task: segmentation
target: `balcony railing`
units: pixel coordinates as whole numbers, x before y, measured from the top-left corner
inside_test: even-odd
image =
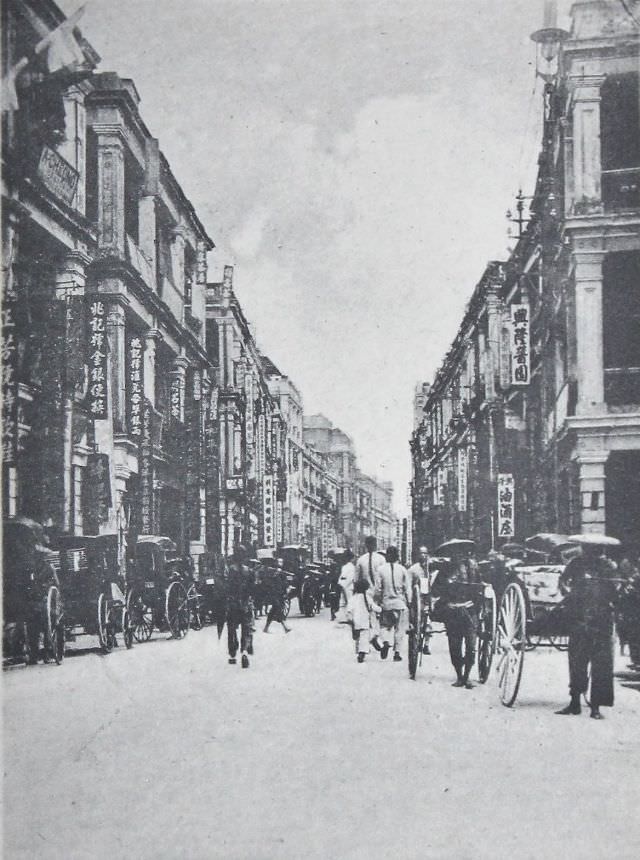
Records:
[[[605,394],[605,402],[609,405],[613,406],[636,405],[640,404],[640,367],[631,367],[627,368],[609,368],[604,370]]]
[[[631,209],[640,208],[640,167],[623,169],[607,170],[602,171],[602,199],[605,209]]]

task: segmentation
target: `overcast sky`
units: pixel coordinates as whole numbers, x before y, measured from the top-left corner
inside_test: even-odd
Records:
[[[210,259],[210,279],[217,280],[225,263],[235,265],[235,288],[262,348],[303,393],[305,413],[321,412],[354,438],[361,468],[395,483],[397,511],[405,511],[414,385],[432,378],[454,336],[465,305],[488,260],[504,257],[509,243],[505,214],[521,184],[531,193],[538,147],[541,92],[534,90],[535,49],[528,35],[542,23],[543,0],[172,0],[90,0],[79,25],[102,58],[100,69],[133,78],[142,98],[140,111],[217,246]],[[63,0],[66,13],[76,8],[80,0]]]

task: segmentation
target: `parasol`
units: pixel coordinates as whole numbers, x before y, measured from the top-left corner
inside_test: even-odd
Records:
[[[617,547],[621,546],[621,541],[614,537],[596,533],[585,533],[583,534],[575,534],[570,536],[569,540],[573,543],[585,546]]]
[[[436,554],[445,556],[449,553],[456,552],[472,552],[475,548],[475,541],[468,539],[450,539],[439,546],[436,550]]]

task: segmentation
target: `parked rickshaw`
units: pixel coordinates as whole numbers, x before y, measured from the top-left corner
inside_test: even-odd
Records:
[[[57,550],[57,573],[59,578],[64,610],[63,619],[66,641],[74,641],[78,635],[93,635],[98,637],[101,649],[105,653],[111,652],[116,643],[116,634],[122,632],[125,646],[131,649],[133,642],[133,633],[124,593],[125,585],[118,566],[117,534],[93,536],[62,536],[56,539],[53,548]]]
[[[42,524],[25,517],[19,517],[3,521],[3,657],[5,663],[25,662],[34,664],[39,657],[41,636],[43,640],[45,662],[60,664],[64,656],[64,634],[62,601],[57,574],[58,554],[49,549]]]
[[[167,536],[146,535],[138,537],[135,549],[135,562],[129,571],[127,601],[134,637],[139,642],[145,642],[150,638],[154,629],[170,632],[173,638],[180,639],[186,636],[190,625],[191,607],[187,588],[184,583],[185,561],[178,553],[175,543]]]

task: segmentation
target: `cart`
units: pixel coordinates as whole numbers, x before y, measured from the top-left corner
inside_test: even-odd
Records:
[[[97,636],[103,653],[110,653],[116,644],[116,633],[122,633],[126,648],[131,648],[133,643],[133,632],[124,594],[124,582],[119,572],[117,534],[93,536],[61,536],[54,543],[58,558],[57,570],[64,608],[63,619],[66,641],[74,641],[80,634]]]
[[[489,677],[493,658],[497,624],[496,597],[493,587],[488,583],[455,583],[462,604],[466,602],[475,606],[478,618],[477,631],[477,666],[479,682],[484,684]],[[412,581],[409,608],[408,655],[408,667],[410,679],[415,680],[417,669],[421,664],[426,645],[431,634],[430,623],[434,616],[434,609],[429,581],[420,578]]]
[[[42,525],[24,516],[3,521],[3,665],[15,663],[37,663],[40,647],[40,640],[43,640],[45,662],[61,663],[64,656],[64,634],[62,601],[56,569],[59,563],[59,554],[48,549]]]
[[[145,535],[138,537],[135,549],[135,561],[129,573],[129,586],[127,594],[127,607],[130,615],[134,638],[138,642],[148,641],[154,629],[169,632],[174,639],[183,639],[189,630],[193,601],[193,594],[191,602],[184,582],[185,562],[178,554],[176,544],[166,536]]]

